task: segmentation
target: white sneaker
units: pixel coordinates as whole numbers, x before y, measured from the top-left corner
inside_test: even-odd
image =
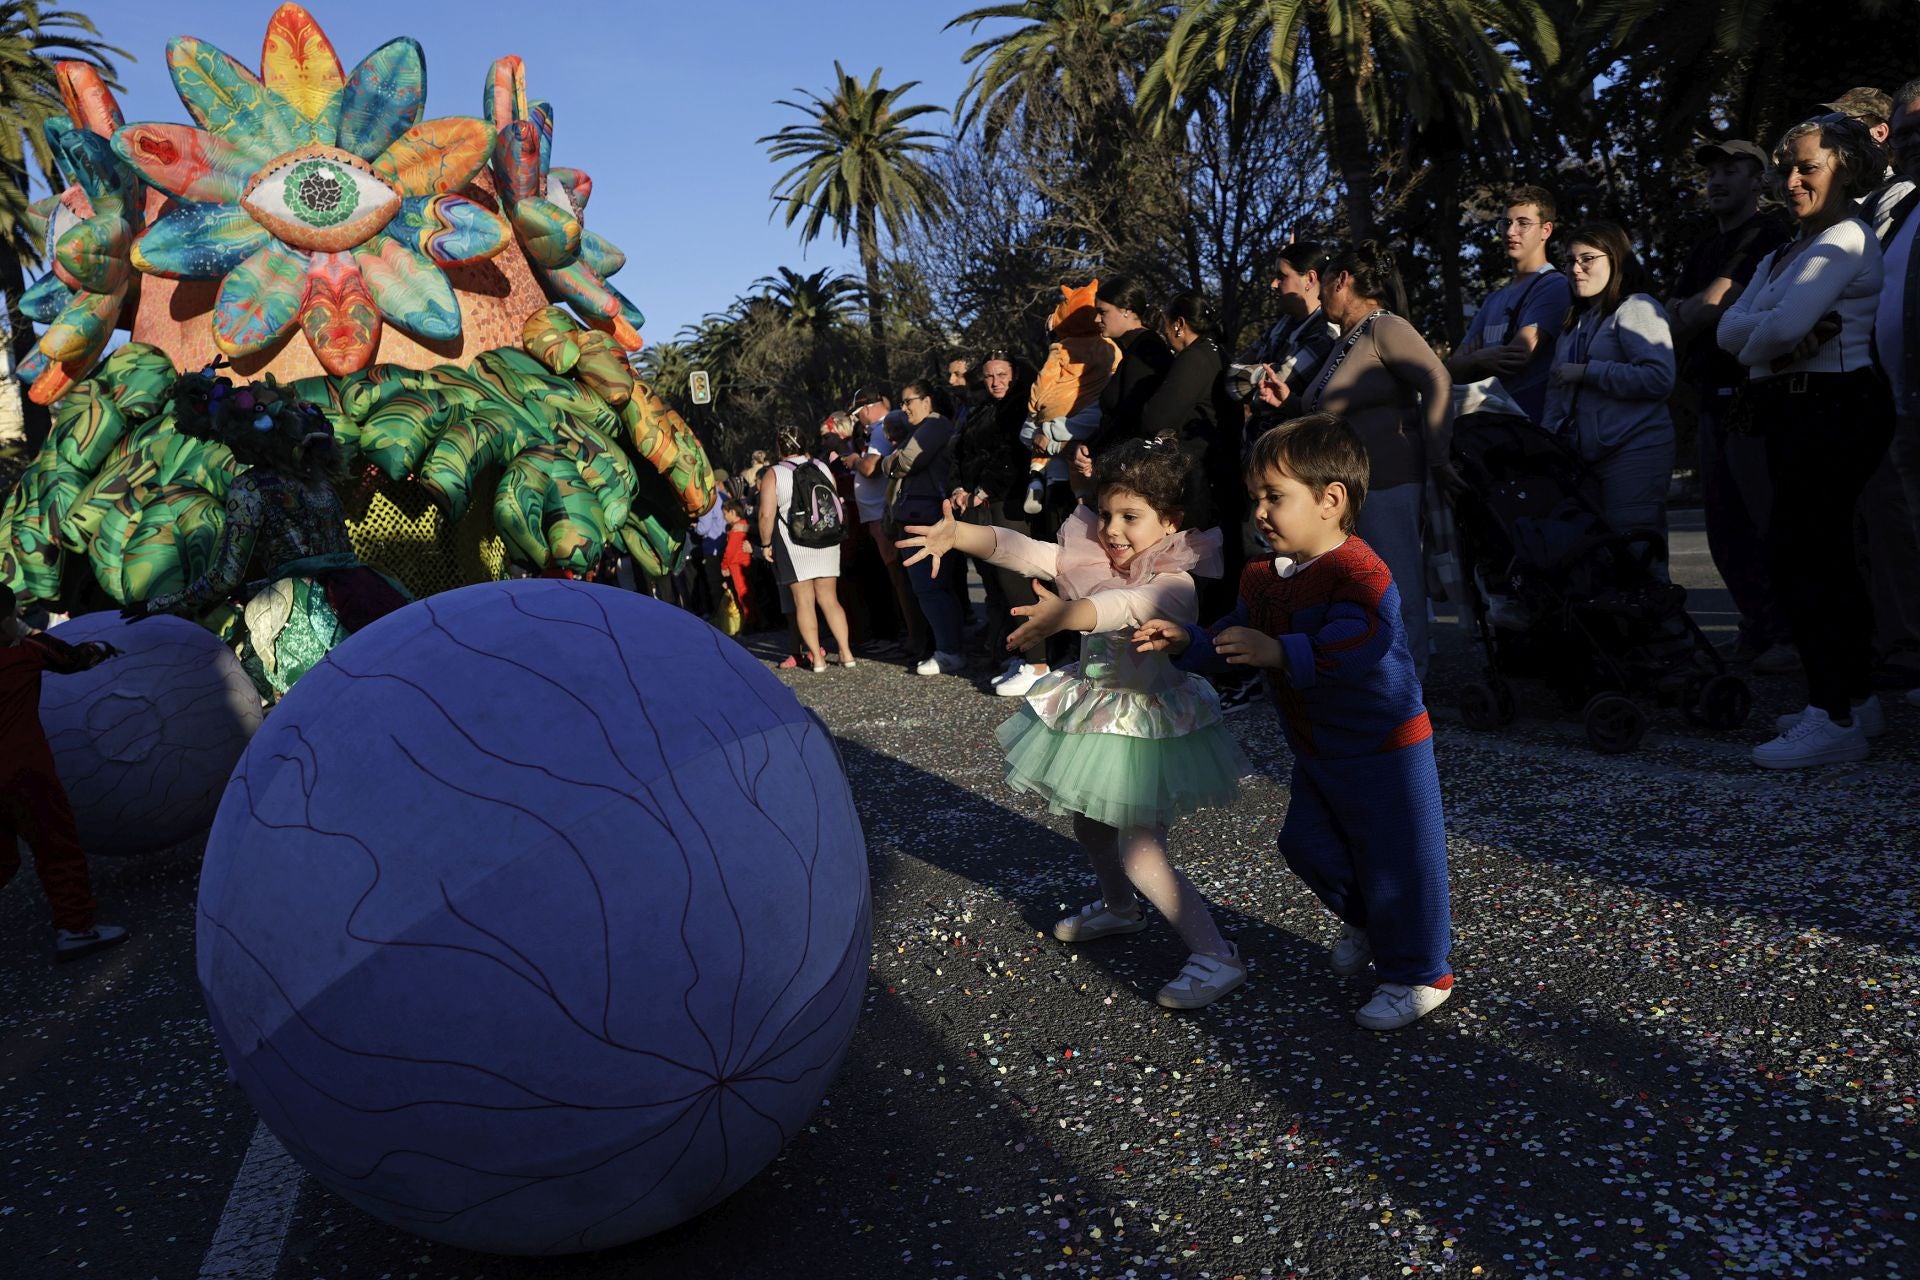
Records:
[[[1365,931],[1343,923],[1340,937],[1330,949],[1330,963],[1334,974],[1343,977],[1354,976],[1371,966],[1373,959],[1369,940]]]
[[[996,685],[1014,674],[1023,664],[1023,660],[1020,656],[1016,655],[1005,661],[990,683]]]
[[[1247,976],[1247,969],[1234,944],[1229,943],[1229,955],[1223,958],[1194,953],[1177,976],[1159,990],[1155,998],[1161,1006],[1172,1009],[1194,1009],[1206,1006],[1243,984]]]
[[[1867,739],[1859,720],[1848,726],[1837,725],[1822,709],[1808,707],[1792,726],[1778,737],[1753,749],[1750,757],[1757,766],[1772,769],[1791,769],[1831,763],[1854,762],[1866,759],[1868,751]]]
[[[107,949],[126,940],[128,933],[124,927],[96,924],[91,930],[82,931],[55,930],[54,956],[55,962],[66,962]]]
[[[1149,926],[1143,910],[1136,901],[1131,914],[1115,911],[1103,900],[1088,904],[1077,913],[1058,921],[1052,929],[1057,940],[1071,943],[1088,941],[1102,937],[1140,932]]]
[[[936,651],[933,655],[919,663],[914,669],[916,674],[929,676],[955,673],[963,669],[965,664],[963,656],[956,654]]]
[[[1759,674],[1785,674],[1800,670],[1802,665],[1800,656],[1794,647],[1784,644],[1775,644],[1756,657],[1750,669]]]
[[[1023,508],[1024,513],[1031,516],[1040,514],[1044,508],[1044,485],[1038,482],[1029,485]]]
[[[997,696],[1017,698],[1025,696],[1038,681],[1051,672],[1047,666],[1021,663],[1009,674],[994,683],[994,691]]]
[[[1886,724],[1884,710],[1877,695],[1872,695],[1863,702],[1852,704],[1852,717],[1868,739],[1876,738],[1885,732]],[[1803,711],[1780,716],[1776,720],[1776,730],[1783,734],[1789,731],[1810,708],[1803,708]]]
[[[1453,987],[1449,974],[1446,986],[1382,983],[1377,987],[1371,1000],[1356,1013],[1356,1023],[1363,1028],[1376,1031],[1394,1030],[1408,1025],[1436,1009],[1450,998]]]

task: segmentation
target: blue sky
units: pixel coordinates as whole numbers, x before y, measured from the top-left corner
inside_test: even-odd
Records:
[[[965,28],[943,33],[943,22],[972,6],[909,0],[711,0],[693,4],[632,0],[302,0],[330,37],[347,70],[381,43],[401,34],[419,39],[427,55],[428,116],[479,114],[482,81],[492,60],[511,53],[526,59],[529,95],[552,102],[555,114],[554,162],[588,171],[595,183],[587,224],[626,251],[630,261],[613,280],[648,316],[643,334],[650,343],[669,340],[681,326],[725,305],[775,267],[855,266],[853,250],[823,238],[803,254],[796,232],[769,218],[771,184],[781,173],[755,139],[801,117],[773,102],[829,88],[836,57],[855,75],[884,67],[883,83],[923,82],[908,98],[950,108],[967,76],[959,55],[974,41]],[[120,101],[128,119],[190,122],[166,75],[165,44],[174,34],[198,35],[257,70],[262,33],[276,0],[67,0],[61,5],[92,16],[105,39],[139,58],[120,67]]]

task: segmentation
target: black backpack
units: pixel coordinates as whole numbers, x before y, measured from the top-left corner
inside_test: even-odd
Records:
[[[792,493],[785,517],[789,538],[803,548],[822,549],[839,545],[845,535],[845,523],[839,496],[832,476],[819,462],[811,461],[792,465]]]

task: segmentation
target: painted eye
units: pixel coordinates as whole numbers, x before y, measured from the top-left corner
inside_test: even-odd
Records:
[[[400,207],[400,196],[362,159],[333,147],[313,146],[288,153],[263,168],[249,184],[240,203],[255,220],[290,247],[313,252],[340,252],[361,244],[388,223]]]

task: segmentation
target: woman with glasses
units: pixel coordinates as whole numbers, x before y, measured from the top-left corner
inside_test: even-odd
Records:
[[[908,524],[939,523],[943,502],[952,490],[955,426],[951,419],[951,403],[945,387],[928,378],[903,387],[900,403],[912,435],[884,461],[891,476],[887,518],[893,532]],[[950,579],[934,579],[931,563],[923,561],[906,569],[915,597],[933,635],[934,653],[913,669],[920,675],[954,674],[964,669],[964,606]]]
[[[1780,736],[1754,749],[1754,763],[1775,770],[1863,759],[1884,721],[1872,684],[1872,607],[1851,543],[1853,514],[1863,489],[1885,456],[1892,432],[1890,396],[1872,357],[1873,326],[1884,273],[1881,247],[1854,202],[1884,175],[1885,154],[1865,125],[1835,114],[1788,129],[1773,156],[1786,205],[1798,224],[1798,236],[1760,262],[1748,286],[1720,318],[1716,339],[1749,369],[1741,399],[1765,445],[1768,473],[1776,495],[1768,536],[1774,586],[1782,598],[1805,673],[1808,701],[1805,711],[1779,720]]]
[[[1618,532],[1651,528],[1666,537],[1666,500],[1675,458],[1675,433],[1667,402],[1676,381],[1676,359],[1668,316],[1652,294],[1653,280],[1637,259],[1624,230],[1612,222],[1594,222],[1572,234],[1568,268],[1574,299],[1557,340],[1542,426],[1564,438],[1594,472],[1604,518]],[[1663,554],[1657,569],[1664,577],[1667,563]]]

